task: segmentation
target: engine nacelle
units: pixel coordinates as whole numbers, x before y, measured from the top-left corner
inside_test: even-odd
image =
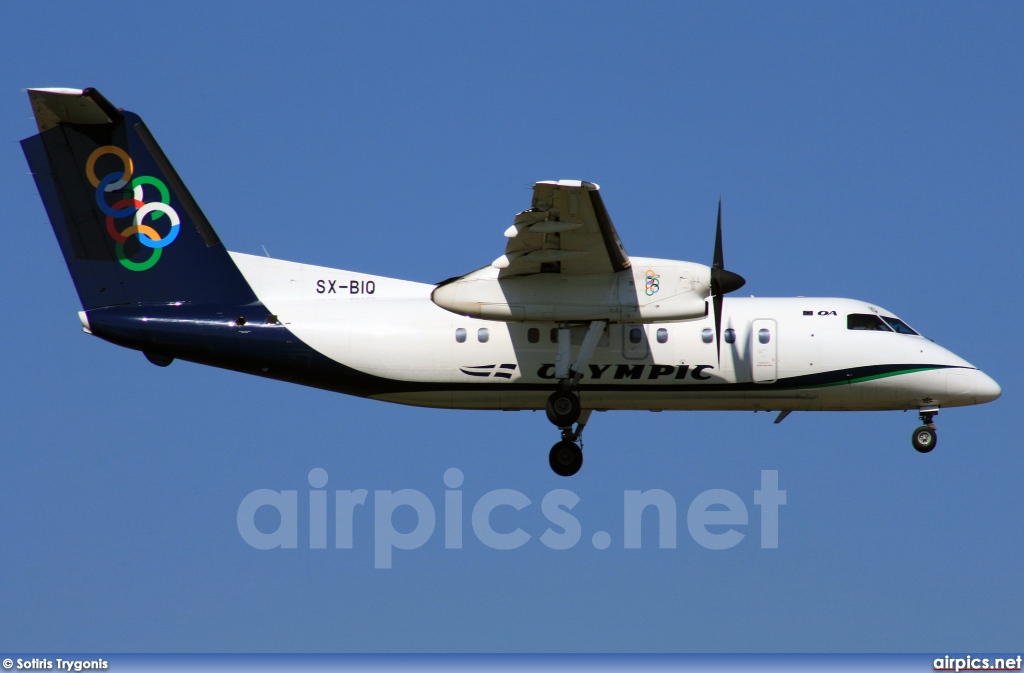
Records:
[[[710,289],[710,267],[698,264],[680,261],[632,257],[631,269],[608,275],[567,275],[544,273],[499,278],[499,269],[487,267],[440,285],[432,293],[432,302],[454,313],[477,318],[510,322],[586,322],[596,320],[612,322],[650,323],[701,318],[707,315],[707,299]]]

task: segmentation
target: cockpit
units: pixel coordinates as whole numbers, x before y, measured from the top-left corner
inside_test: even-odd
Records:
[[[857,331],[870,331],[893,332],[903,334],[921,336],[901,320],[894,317],[882,316],[875,314],[847,314],[847,329]]]

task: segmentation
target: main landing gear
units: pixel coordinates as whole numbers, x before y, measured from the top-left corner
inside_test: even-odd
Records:
[[[574,429],[571,423],[565,426],[560,426],[562,439],[551,448],[549,455],[549,463],[553,471],[560,476],[567,477],[574,475],[579,471],[583,464],[582,443],[582,432],[592,412],[590,409],[579,411],[577,406],[577,419]],[[577,398],[573,393],[569,393],[574,398]],[[549,409],[551,404],[549,399]],[[578,406],[578,397],[576,402]]]
[[[548,397],[545,408],[548,420],[561,430],[561,440],[552,447],[549,456],[549,464],[556,474],[567,477],[577,473],[583,464],[582,443],[582,432],[593,410],[582,409],[578,392],[582,374],[594,352],[606,325],[606,321],[592,321],[576,358],[570,365],[571,353],[571,330],[568,324],[560,325],[558,331],[558,349],[555,366],[555,374],[559,381],[559,388]]]
[[[919,427],[913,432],[912,439],[912,443],[915,449],[922,453],[927,453],[934,449],[937,443],[936,427],[933,418],[938,412],[937,406],[919,409],[919,415],[923,425]]]
[[[547,418],[551,423],[560,428],[569,427],[576,423],[582,413],[579,398],[574,392],[567,390],[560,390],[553,393],[548,399],[546,406]]]

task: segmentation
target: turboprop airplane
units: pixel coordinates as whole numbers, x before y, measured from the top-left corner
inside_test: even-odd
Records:
[[[536,182],[530,207],[517,215],[506,231],[505,253],[484,267],[433,285],[228,252],[140,117],[114,107],[94,89],[29,89],[39,133],[21,142],[84,309],[78,314],[85,332],[139,352],[158,367],[179,359],[328,390],[402,404],[446,408],[544,411],[562,435],[549,452],[550,467],[560,476],[574,475],[582,465],[582,432],[592,412],[618,409],[778,411],[777,423],[794,411],[853,410],[917,410],[922,423],[912,434],[913,447],[925,454],[937,445],[934,417],[941,408],[986,403],[1002,394],[997,382],[964,360],[922,336],[888,310],[864,301],[835,298],[725,298],[746,282],[724,266],[720,203],[712,265],[627,255],[595,183],[565,180]]]

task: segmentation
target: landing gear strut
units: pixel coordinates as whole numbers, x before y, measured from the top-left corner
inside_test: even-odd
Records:
[[[558,327],[558,348],[555,366],[555,374],[560,386],[548,399],[545,408],[549,421],[561,430],[562,438],[552,448],[549,455],[549,462],[553,471],[560,476],[571,476],[577,473],[582,465],[582,431],[589,419],[592,410],[582,410],[579,395],[579,383],[606,326],[606,321],[592,321],[575,360],[571,362],[571,328],[567,323]]]
[[[937,444],[937,438],[935,425],[932,418],[938,413],[938,407],[920,408],[919,415],[923,425],[919,427],[913,432],[912,439],[912,444],[917,451],[923,453],[927,453],[934,449]]]

